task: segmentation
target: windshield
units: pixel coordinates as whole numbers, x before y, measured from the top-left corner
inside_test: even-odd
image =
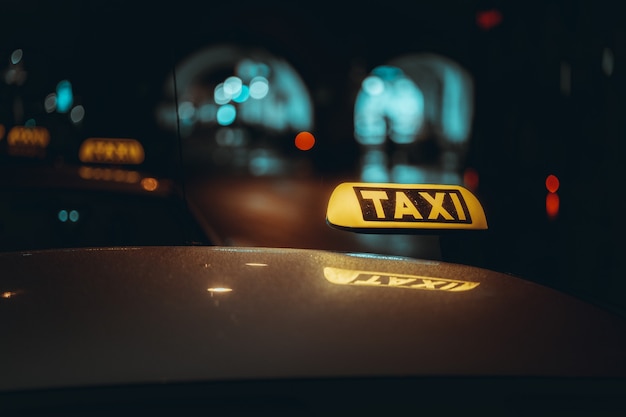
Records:
[[[622,182],[624,41],[621,9],[601,2],[550,1],[539,6],[531,2],[428,1],[372,7],[360,4],[343,9],[320,3],[239,2],[231,3],[160,2],[144,6],[121,1],[42,1],[3,1],[0,34],[0,155],[2,174],[0,197],[0,251],[116,245],[211,245],[317,249],[459,262],[510,273],[623,309],[626,304],[622,267],[624,199],[620,197]],[[332,189],[342,182],[461,185],[473,192],[484,206],[489,230],[456,235],[353,233],[328,227],[324,217]]]

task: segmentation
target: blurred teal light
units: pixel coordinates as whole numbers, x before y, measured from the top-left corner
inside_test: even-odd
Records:
[[[68,219],[68,212],[65,210],[60,210],[57,215],[58,219],[62,222],[66,222]]]
[[[56,95],[56,105],[57,111],[61,113],[65,113],[69,111],[72,106],[73,102],[73,95],[71,83],[67,80],[63,80],[57,84]]]
[[[248,86],[242,84],[239,94],[235,97],[233,99],[234,102],[238,103],[242,103],[246,101],[250,96],[250,91]]]
[[[227,104],[220,107],[217,111],[217,122],[223,126],[227,126],[232,124],[236,118],[237,114],[236,108],[233,105]]]

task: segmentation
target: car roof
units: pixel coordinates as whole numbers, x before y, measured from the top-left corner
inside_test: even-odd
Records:
[[[483,376],[626,377],[626,324],[623,318],[555,290],[505,274],[457,264],[352,253],[335,253],[319,250],[189,246],[185,247],[134,247],[90,248],[1,253],[0,262],[3,278],[1,291],[3,342],[0,346],[0,390],[190,381],[387,376]]]

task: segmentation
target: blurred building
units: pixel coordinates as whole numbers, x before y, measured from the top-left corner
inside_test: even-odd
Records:
[[[164,100],[157,110],[157,118],[161,126],[171,131],[180,133],[183,160],[187,168],[200,172],[226,174],[239,173],[257,176],[290,174],[307,169],[306,162],[298,156],[298,150],[294,144],[294,139],[299,132],[312,130],[314,121],[313,106],[309,91],[299,75],[287,61],[263,49],[246,48],[236,45],[223,44],[210,46],[191,54],[176,66],[175,77],[167,80],[164,89]]]

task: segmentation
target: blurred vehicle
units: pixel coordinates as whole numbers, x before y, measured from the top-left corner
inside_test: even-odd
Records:
[[[132,139],[91,138],[84,141],[80,148],[80,157],[85,163],[78,165],[59,165],[43,164],[38,161],[5,159],[0,167],[0,250],[9,251],[60,248],[147,245],[179,245],[190,244],[208,245],[220,242],[220,238],[189,201],[185,201],[176,182],[169,178],[156,177],[135,167],[124,166],[123,162],[138,163],[143,157],[143,147]],[[32,155],[27,146],[22,146],[21,152]],[[138,158],[131,162],[128,155]]]
[[[20,1],[2,3],[0,30],[0,415],[357,415],[434,414],[622,416],[626,414],[626,308],[620,246],[608,238],[618,235],[623,205],[616,191],[623,177],[615,168],[620,148],[620,52],[625,52],[618,12],[596,37],[597,18],[616,10],[585,2],[552,1],[539,11],[527,3],[496,4],[455,0],[338,7],[322,3],[239,2],[235,3],[160,2],[150,5],[121,1]],[[579,157],[606,152],[600,160],[588,159],[590,174],[580,170]],[[601,143],[595,147],[573,140],[592,136]],[[574,27],[587,50],[582,51],[569,30]],[[606,95],[583,94],[600,83]]]

